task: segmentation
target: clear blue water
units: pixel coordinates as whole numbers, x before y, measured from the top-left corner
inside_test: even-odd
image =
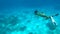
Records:
[[[60,0],[0,0],[0,34],[60,34],[60,4]],[[50,25],[46,23],[51,23],[51,20],[47,19],[49,20],[45,20],[43,17],[37,16],[33,13],[35,12],[33,11],[38,10],[39,12],[43,12],[48,16],[54,15],[54,14],[58,13],[59,15],[54,17],[53,17],[57,24],[57,28],[55,25],[56,28],[54,29],[53,27],[55,26],[48,26]],[[50,28],[49,29],[49,27],[50,27]],[[52,29],[54,30],[51,30]]]

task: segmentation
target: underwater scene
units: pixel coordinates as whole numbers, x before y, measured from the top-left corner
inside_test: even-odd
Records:
[[[0,0],[0,34],[60,34],[60,0]]]

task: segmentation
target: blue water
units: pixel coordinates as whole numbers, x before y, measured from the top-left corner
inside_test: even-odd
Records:
[[[60,34],[60,0],[0,0],[0,34]],[[55,29],[53,29],[54,26],[49,26],[49,23],[51,23],[51,20],[48,19],[48,20],[44,19],[43,17],[37,16],[34,13],[35,10],[38,10],[39,12],[44,12],[47,16],[50,16],[55,14],[58,13],[59,15],[58,16],[53,17],[57,24],[57,27]],[[49,27],[51,27],[49,28]],[[50,29],[50,28],[52,28]],[[47,24],[48,23],[48,24]],[[52,30],[51,30],[52,29]]]

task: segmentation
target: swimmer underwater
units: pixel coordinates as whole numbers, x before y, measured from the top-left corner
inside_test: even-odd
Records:
[[[55,29],[57,24],[53,18],[54,16],[58,16],[59,14],[58,13],[52,16],[48,16],[42,12],[39,12],[37,9],[34,13],[35,15],[40,16],[46,19],[46,20],[49,19],[52,21],[52,24],[54,28],[53,29],[51,25],[49,22],[50,25],[48,26],[51,26],[51,27],[48,28],[55,30],[54,29]]]

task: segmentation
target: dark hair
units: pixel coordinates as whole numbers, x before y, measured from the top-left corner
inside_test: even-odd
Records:
[[[35,9],[34,14],[37,15],[38,10],[36,10]]]

